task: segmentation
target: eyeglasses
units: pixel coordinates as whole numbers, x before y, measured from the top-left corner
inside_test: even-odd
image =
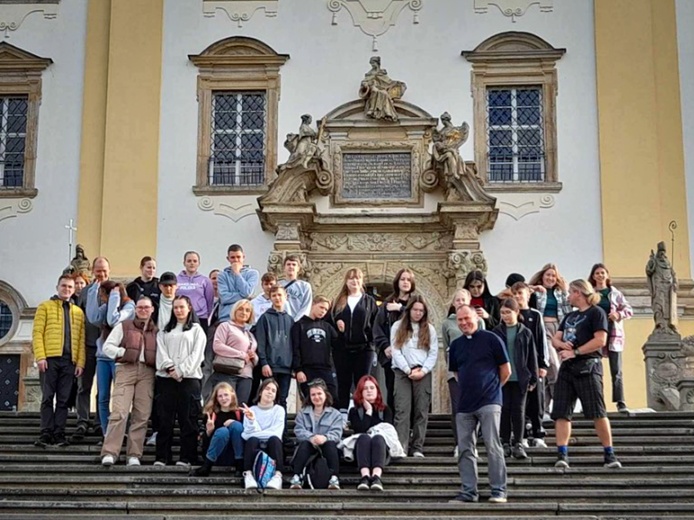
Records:
[[[324,380],[320,378],[317,378],[307,383],[307,386],[310,387],[322,385],[322,386],[326,386],[326,384]]]

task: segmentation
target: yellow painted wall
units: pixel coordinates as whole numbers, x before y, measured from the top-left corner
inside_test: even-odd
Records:
[[[613,277],[645,277],[644,269],[650,250],[663,239],[670,249],[669,223],[674,219],[678,223],[676,251],[668,251],[680,278],[690,278],[690,265],[679,81],[675,0],[595,0],[595,31],[604,259]],[[646,407],[645,367],[641,348],[654,328],[651,318],[634,318],[626,323],[627,345],[624,357],[625,392],[628,406]],[[681,321],[680,325],[683,335],[694,334],[694,321]],[[605,375],[606,400],[611,401],[610,377]]]
[[[675,4],[674,0],[595,0],[595,17],[600,158],[601,170],[604,260],[615,277],[642,276],[649,252],[661,239],[670,244],[669,221],[676,220],[678,224],[674,264],[681,277],[690,277],[690,266],[680,99]]]
[[[101,248],[101,234],[102,202],[107,90],[111,0],[91,0],[88,5],[83,102],[79,194],[78,203],[77,242],[84,245],[90,258],[97,255]]]
[[[114,1],[90,0],[85,80],[85,106],[83,118],[82,157],[78,238],[85,245],[90,256],[104,255],[110,259],[113,277],[131,275],[136,272],[141,256],[156,253],[157,223],[159,132],[163,17],[163,0],[120,0]]]

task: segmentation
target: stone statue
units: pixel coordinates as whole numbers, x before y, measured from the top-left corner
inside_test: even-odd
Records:
[[[394,105],[394,100],[401,98],[406,90],[406,84],[402,82],[391,80],[388,76],[386,70],[381,68],[381,61],[380,57],[376,56],[370,59],[371,70],[366,73],[359,89],[359,97],[366,100],[365,105],[365,112],[366,116],[374,119],[382,119],[390,121],[397,121],[398,117]]]
[[[298,134],[291,133],[287,134],[284,146],[290,153],[288,160],[283,164],[279,165],[276,170],[278,174],[295,167],[301,165],[304,169],[308,169],[309,163],[312,159],[320,157],[320,150],[318,144],[319,135],[317,131],[312,128],[312,116],[308,114],[301,115],[301,124]]]
[[[678,283],[676,275],[672,266],[666,255],[666,245],[662,241],[657,244],[657,254],[652,250],[646,267],[646,271],[655,325],[654,333],[678,334],[677,323],[677,295]]]
[[[452,124],[449,112],[445,112],[439,117],[444,128],[435,130],[433,134],[433,143],[432,154],[435,165],[443,174],[446,179],[452,177],[459,180],[465,172],[465,165],[459,153],[459,149],[467,140],[469,133],[469,125],[464,121],[461,126],[456,127]]]
[[[65,270],[64,268],[63,274],[77,274],[85,272],[90,272],[90,263],[88,259],[85,254],[84,247],[80,244],[76,244],[75,255],[71,261],[69,266]]]

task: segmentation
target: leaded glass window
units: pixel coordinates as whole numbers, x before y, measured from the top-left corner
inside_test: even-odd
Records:
[[[27,126],[28,96],[0,96],[0,189],[22,187],[24,183],[24,169]]]
[[[545,178],[545,142],[543,133],[542,86],[504,88],[491,87],[487,89],[487,124],[488,180],[492,183],[519,182],[543,182]]]
[[[12,313],[9,307],[4,301],[0,300],[0,339],[4,338],[8,334],[10,330],[12,325],[13,319]]]
[[[212,99],[212,124],[210,146],[210,157],[208,167],[208,181],[210,186],[260,186],[264,184],[265,174],[266,92],[214,92]]]

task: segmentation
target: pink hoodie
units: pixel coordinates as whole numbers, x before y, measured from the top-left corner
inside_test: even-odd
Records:
[[[239,358],[245,358],[248,351],[255,352],[257,348],[257,343],[253,335],[241,327],[229,321],[219,324],[216,330],[213,345],[213,350],[215,354],[226,357]],[[238,377],[247,378],[251,378],[253,368],[257,362],[251,363],[247,362],[242,372]]]

